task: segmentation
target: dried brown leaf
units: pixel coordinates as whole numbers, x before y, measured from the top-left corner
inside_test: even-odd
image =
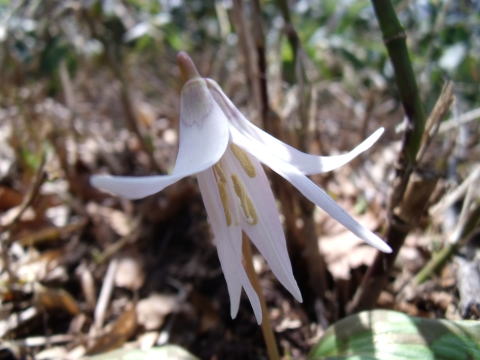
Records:
[[[0,186],[0,211],[3,211],[2,212],[17,206],[21,204],[23,199],[23,196],[18,192],[8,187],[1,185]]]
[[[60,310],[68,313],[72,315],[76,315],[80,313],[80,308],[76,301],[69,292],[63,289],[55,289],[44,287],[39,285],[35,294],[37,306],[44,310],[48,312],[52,312]]]
[[[46,227],[34,232],[30,231],[17,239],[14,239],[24,246],[30,246],[35,245],[46,242],[58,240],[60,238],[69,236],[73,233],[82,229],[85,225],[86,221],[82,220],[62,227],[58,227],[52,226]]]
[[[119,347],[123,344],[135,333],[138,324],[137,321],[136,310],[134,306],[129,306],[107,330],[104,334],[97,338],[89,348],[87,352],[90,355],[108,351]]]

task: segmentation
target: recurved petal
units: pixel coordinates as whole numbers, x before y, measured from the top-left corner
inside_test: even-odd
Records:
[[[225,214],[216,183],[215,177],[212,169],[209,169],[197,175],[198,182],[203,200],[206,208],[209,221],[214,235],[214,239],[221,266],[226,280],[231,304],[231,315],[234,319],[238,312],[242,286],[245,289],[258,323],[262,323],[262,313],[259,299],[249,280],[242,263],[241,243],[242,241],[241,229],[238,225],[234,224],[227,225]]]
[[[191,174],[176,174],[174,175],[137,177],[123,176],[97,175],[92,176],[90,180],[92,185],[100,189],[128,199],[137,199],[145,197],[161,191],[166,187],[174,183],[183,177]]]
[[[223,159],[229,166],[230,170],[240,178],[246,189],[255,209],[258,220],[255,224],[251,224],[240,214],[238,215],[242,228],[268,263],[272,271],[283,286],[300,302],[302,302],[302,296],[293,274],[285,237],[279,218],[279,214],[269,182],[261,165],[256,158],[246,153],[249,163],[254,169],[255,176],[249,176],[237,158],[233,155],[231,150],[227,149]]]
[[[307,198],[325,211],[332,217],[348,229],[358,237],[379,250],[388,253],[392,251],[390,247],[383,240],[359,223],[334,201],[326,192],[297,170],[289,165],[290,168],[276,165],[271,168],[290,182]]]
[[[212,92],[213,97],[230,117],[230,124],[245,136],[250,138],[251,140],[265,145],[264,150],[295,167],[304,174],[308,175],[329,172],[346,164],[375,144],[384,132],[383,128],[378,129],[366,139],[349,152],[343,154],[330,156],[321,156],[304,153],[281,141],[259,128],[249,121],[244,116],[225,94],[218,84],[211,79],[207,79],[208,85]]]
[[[213,99],[206,85],[205,80],[199,78],[190,81],[185,84],[182,90],[180,112],[179,147],[174,169],[171,175],[142,177],[96,175],[91,178],[91,185],[129,199],[137,199],[151,195],[174,183],[184,177],[201,172],[216,163],[222,156],[229,142],[229,134],[228,121],[224,113]]]
[[[288,181],[293,185],[307,198],[325,211],[332,217],[361,239],[383,252],[390,253],[391,249],[385,242],[372,232],[364,227],[354,219],[344,210],[322,189],[314,183],[296,168],[288,163],[279,160],[265,151],[264,146],[260,146],[256,143],[233,129],[231,133],[233,142],[239,145],[250,153],[255,155],[259,160]]]

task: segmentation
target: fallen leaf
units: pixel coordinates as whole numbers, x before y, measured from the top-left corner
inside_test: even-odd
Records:
[[[22,311],[10,314],[5,320],[0,321],[0,338],[4,338],[8,334],[14,331],[18,328],[28,323],[34,319],[39,315],[39,311],[34,307],[30,307]]]
[[[127,308],[111,326],[107,327],[106,332],[95,340],[93,344],[89,348],[87,352],[89,354],[95,354],[111,350],[119,347],[125,343],[135,332],[138,324],[137,321],[136,311],[134,306],[128,306]]]
[[[48,312],[52,312],[61,310],[66,312],[72,315],[76,315],[80,313],[80,309],[78,305],[76,300],[66,290],[62,289],[56,289],[48,288],[37,284],[35,295],[36,302],[39,307]]]
[[[85,226],[86,222],[85,220],[76,222],[60,227],[52,226],[43,228],[34,232],[30,231],[26,234],[24,234],[20,237],[14,240],[19,242],[22,246],[31,246],[46,242],[58,240],[60,238],[69,236],[73,233],[80,230]]]
[[[136,308],[137,310],[138,323],[143,326],[147,330],[152,330],[159,329],[163,324],[166,316],[179,310],[179,301],[178,296],[154,294],[145,299],[139,301]]]
[[[0,212],[2,212],[8,210],[21,204],[23,199],[23,196],[17,191],[8,187],[1,185],[0,186]]]
[[[109,207],[99,205],[92,202],[87,205],[87,212],[91,215],[99,216],[110,225],[110,226],[117,234],[121,236],[125,236],[129,234],[132,230],[134,225],[134,221],[123,212]]]
[[[141,288],[144,283],[145,276],[141,262],[141,259],[137,256],[126,256],[118,258],[117,270],[115,274],[115,285],[119,287],[125,288],[130,290],[135,291]]]

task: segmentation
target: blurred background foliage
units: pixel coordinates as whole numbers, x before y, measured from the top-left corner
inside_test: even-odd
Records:
[[[106,62],[110,56],[125,63],[137,62],[156,67],[181,49],[195,53],[214,51],[219,47],[229,47],[234,53],[237,41],[234,27],[231,22],[232,1],[195,1],[169,0],[147,1],[136,0],[115,1],[111,0],[99,1],[33,1],[2,1],[0,7],[0,40],[2,44],[1,65],[2,83],[16,85],[48,79],[48,90],[53,96],[58,90],[58,71],[60,62],[65,62],[72,74],[82,65]],[[456,95],[462,107],[469,108],[477,106],[480,102],[480,2],[475,0],[450,1],[446,0],[423,0],[419,1],[394,1],[408,36],[410,52],[427,110],[431,108],[445,80],[450,79],[456,83]],[[308,1],[294,1],[291,6],[293,23],[315,70],[313,79],[310,75],[309,81],[324,80],[342,82],[353,92],[359,92],[366,88],[386,89],[393,75],[370,2],[366,0],[342,0]],[[292,73],[293,52],[282,32],[283,21],[274,0],[263,2],[269,48],[276,57],[279,53],[286,80],[294,81],[287,75]]]
[[[104,84],[120,84],[124,107],[118,111],[113,124],[128,127],[144,139],[143,148],[153,150],[157,144],[155,132],[141,131],[135,123],[136,100],[131,98],[141,98],[157,109],[167,107],[170,112],[160,111],[167,119],[176,117],[176,105],[171,88],[178,88],[175,54],[180,50],[190,52],[197,60],[204,75],[215,77],[228,92],[234,89],[237,103],[251,105],[256,101],[234,84],[246,83],[242,77],[244,56],[236,27],[234,1],[124,0],[4,1],[0,3],[0,79],[2,83],[0,105],[37,104],[47,97],[64,104],[65,90],[60,73],[77,83],[69,92],[81,94],[97,80],[96,90],[85,91],[93,108],[92,99],[98,100]],[[394,74],[369,0],[339,0],[310,1],[302,0],[288,2],[291,21],[299,37],[302,51],[302,64],[307,84],[315,84],[319,95],[315,98],[321,118],[337,118],[339,109],[332,106],[332,98],[339,98],[362,124],[362,136],[367,134],[368,122],[377,107],[383,110],[377,117],[386,128],[398,124],[401,108],[394,84]],[[431,110],[446,80],[454,81],[456,102],[452,110],[457,115],[480,106],[480,0],[422,0],[394,2],[407,34],[410,54],[426,111]],[[274,89],[270,97],[273,107],[284,120],[284,127],[302,132],[303,123],[290,95],[299,91],[295,74],[295,51],[286,34],[280,0],[270,0],[261,2],[263,15],[270,88]],[[316,136],[329,144],[329,129],[317,124],[320,131]],[[338,126],[334,122],[329,125],[331,130]],[[320,112],[331,109],[328,115]]]

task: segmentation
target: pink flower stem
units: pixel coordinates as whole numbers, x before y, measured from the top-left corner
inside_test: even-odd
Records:
[[[243,238],[243,249],[244,265],[248,276],[259,298],[261,306],[263,320],[261,326],[262,332],[266,346],[269,360],[280,360],[277,343],[273,331],[269,316],[265,298],[260,285],[258,276],[255,271],[253,264],[251,247],[249,239],[245,236]]]

